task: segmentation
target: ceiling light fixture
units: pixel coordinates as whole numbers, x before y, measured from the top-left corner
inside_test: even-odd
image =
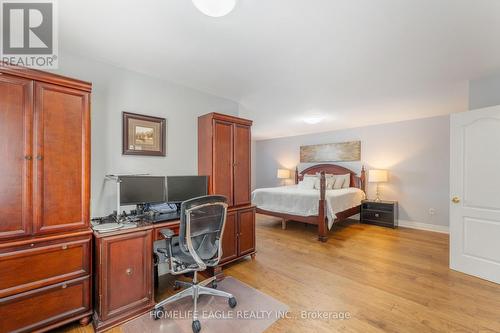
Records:
[[[317,124],[324,120],[324,117],[320,116],[310,116],[312,117],[307,117],[303,119],[304,122],[311,125]]]
[[[236,4],[236,0],[192,0],[194,6],[204,14],[208,16],[215,17],[221,17],[226,15],[230,13],[234,8]]]

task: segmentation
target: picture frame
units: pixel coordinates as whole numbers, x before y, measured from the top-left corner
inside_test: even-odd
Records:
[[[305,163],[337,162],[356,161],[361,161],[361,141],[351,141],[349,142],[342,142],[338,143],[322,144],[303,146],[300,147],[300,163]]]
[[[167,120],[163,118],[138,114],[126,112],[122,112],[122,155],[128,155],[151,156],[166,156]]]

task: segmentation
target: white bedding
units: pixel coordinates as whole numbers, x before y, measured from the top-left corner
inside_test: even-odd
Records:
[[[252,203],[261,209],[269,211],[294,215],[303,216],[313,216],[318,215],[319,190],[315,189],[301,189],[296,185],[288,186],[257,189],[252,192]],[[365,193],[360,189],[351,187],[342,189],[326,190],[325,200],[326,202],[326,215],[328,219],[328,227],[331,228],[336,217],[336,214],[345,210],[358,206],[365,197]]]

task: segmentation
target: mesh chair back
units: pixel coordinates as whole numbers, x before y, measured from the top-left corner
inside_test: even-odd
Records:
[[[221,253],[221,241],[226,220],[227,206],[227,200],[224,196],[212,195],[192,199],[185,201],[181,204],[181,220],[179,234],[179,241],[181,251],[188,255],[191,255],[195,260],[200,259],[205,264],[214,265],[214,259],[220,259]]]

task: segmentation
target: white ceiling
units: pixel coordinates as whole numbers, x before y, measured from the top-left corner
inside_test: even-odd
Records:
[[[197,11],[189,0],[59,0],[60,22],[60,50],[107,62],[241,102],[241,115],[255,120],[254,134],[257,139],[285,136],[445,114],[467,110],[467,80],[485,75],[500,69],[500,0],[239,0],[235,11],[223,18],[210,18]],[[320,124],[308,125],[301,120],[310,115],[320,115],[326,118]]]

